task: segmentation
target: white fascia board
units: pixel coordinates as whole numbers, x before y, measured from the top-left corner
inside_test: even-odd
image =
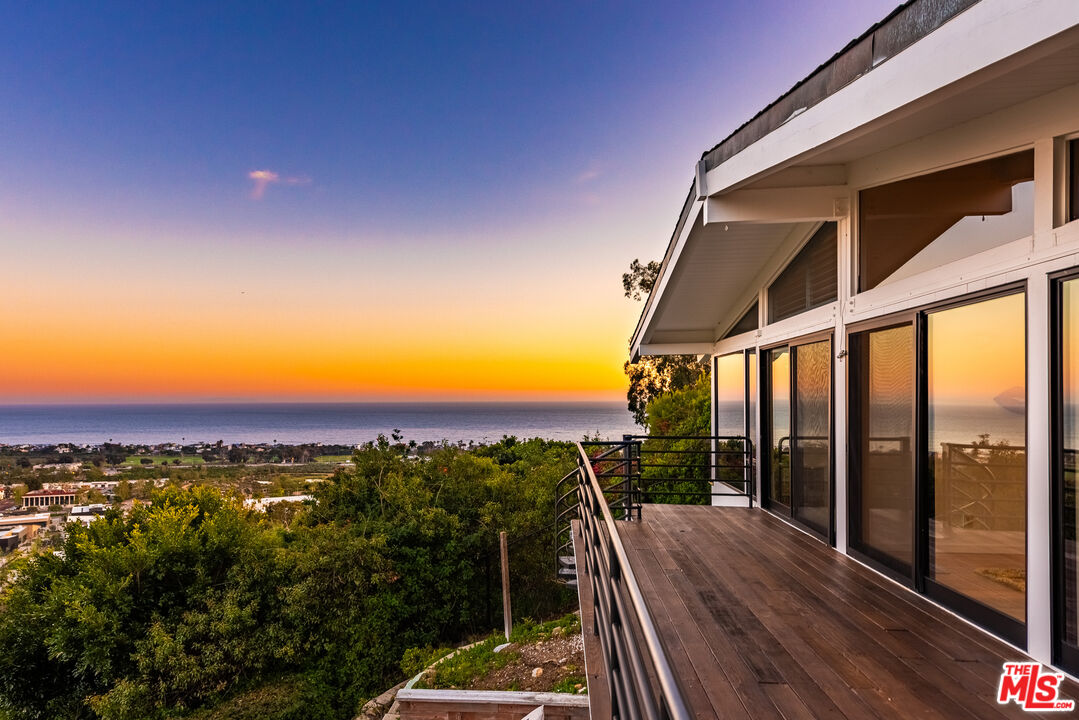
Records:
[[[917,108],[918,101],[991,65],[1029,48],[1079,23],[1079,3],[1074,0],[981,0],[893,57],[749,146],[707,173],[703,183],[710,195],[724,193],[761,175],[795,161],[828,143],[845,136],[851,139],[886,121],[884,116],[895,113],[894,120]]]
[[[663,262],[660,273],[650,295],[650,299],[645,313],[638,324],[630,344],[630,357],[636,357],[642,353],[641,348],[642,340],[662,300],[662,296],[680,256],[684,249],[691,231],[703,209],[703,202],[695,201],[688,214],[679,236]]]
[[[683,343],[673,343],[643,344],[639,346],[639,355],[644,356],[683,355],[711,356],[714,344],[710,342],[685,342]]]

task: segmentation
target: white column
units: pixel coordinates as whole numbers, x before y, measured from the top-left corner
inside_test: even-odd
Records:
[[[1052,611],[1050,451],[1050,387],[1048,367],[1049,351],[1049,283],[1045,274],[1038,272],[1029,277],[1027,299],[1027,428],[1027,619],[1028,653],[1035,659],[1048,664],[1052,655]]]
[[[1050,338],[1049,303],[1049,281],[1044,271],[1034,270],[1028,278],[1027,301],[1027,618],[1028,652],[1035,659],[1048,664],[1052,658],[1052,583],[1051,560],[1052,527],[1050,398],[1049,358]],[[1053,230],[1058,218],[1058,156],[1063,146],[1052,138],[1037,140],[1035,147],[1034,248],[1047,248],[1053,245]]]
[[[847,457],[847,369],[845,319],[846,309],[853,291],[853,245],[851,229],[852,225],[849,201],[844,207],[848,213],[846,217],[839,220],[837,230],[838,262],[838,289],[835,338],[833,349],[834,362],[833,389],[833,444],[835,515],[835,546],[838,551],[846,553],[848,548],[848,480]]]

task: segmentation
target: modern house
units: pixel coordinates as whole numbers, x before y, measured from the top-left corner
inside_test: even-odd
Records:
[[[1065,676],[1061,697],[1079,698],[1079,553],[1077,547],[1076,457],[1079,446],[1079,3],[1072,0],[910,0],[702,156],[631,344],[632,356],[690,354],[712,358],[713,435],[739,438],[752,456],[743,482],[725,482],[743,495],[716,494],[715,508],[643,504],[635,519],[631,496],[615,498],[595,480],[607,462],[632,455],[623,447],[605,455],[583,448],[578,493],[580,518],[574,537],[583,611],[597,616],[588,674],[611,702],[592,715],[680,717],[994,717],[1023,715],[1017,702],[995,702],[1003,662],[1034,660]]]

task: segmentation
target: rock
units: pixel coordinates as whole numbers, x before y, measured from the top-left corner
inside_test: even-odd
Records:
[[[361,710],[356,720],[376,720],[382,717],[391,707],[395,701],[397,691],[401,689],[406,683],[402,682],[366,703]]]
[[[560,627],[555,627],[551,632],[551,636],[560,636],[564,634],[564,628]]]
[[[537,678],[541,676],[543,673],[543,668],[540,667],[536,667],[531,673],[533,678]]]

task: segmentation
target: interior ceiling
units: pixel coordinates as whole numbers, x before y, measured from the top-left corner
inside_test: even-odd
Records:
[[[746,293],[752,290],[758,276],[773,258],[793,231],[802,225],[806,234],[813,228],[813,223],[704,225],[698,216],[691,230],[685,246],[645,334],[644,343],[709,342],[715,340],[715,326],[722,321],[728,320],[733,323],[749,303],[740,303]]]

